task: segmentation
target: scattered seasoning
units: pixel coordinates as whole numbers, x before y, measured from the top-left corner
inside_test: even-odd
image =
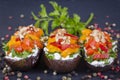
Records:
[[[106,16],[106,18],[109,18],[109,16]]]
[[[36,80],[41,80],[41,77],[39,76],[37,76]]]
[[[6,76],[5,75],[4,80],[10,80],[8,76]]]
[[[105,25],[108,26],[110,24],[107,22],[105,22]]]
[[[9,16],[9,19],[13,19],[13,16]]]
[[[5,38],[8,38],[9,36],[9,34],[7,34],[6,33]]]
[[[6,72],[6,68],[3,68],[2,73],[5,74]]]
[[[92,78],[92,76],[90,75],[86,75],[89,77],[87,78]]]
[[[56,71],[54,71],[53,74],[54,76],[57,75]]]
[[[9,67],[5,67],[7,68],[7,72],[10,72],[12,69],[8,66]]]
[[[21,78],[17,78],[17,80],[21,80]]]
[[[22,73],[20,72],[18,72],[17,75],[18,78],[22,77]]]
[[[8,30],[11,30],[13,28],[10,26],[8,26]]]
[[[30,79],[29,78],[28,75],[25,75],[24,78],[26,80]]]
[[[66,76],[62,76],[62,80],[67,80],[67,77]]]
[[[69,73],[66,75],[69,77],[73,76]]]
[[[49,72],[46,70],[44,70],[44,73],[47,74]]]
[[[91,79],[87,76],[89,75],[84,75],[86,76],[82,76],[81,79],[82,80],[87,80]]]
[[[22,14],[21,13],[20,18],[24,18],[24,14]]]
[[[111,27],[108,27],[108,30],[111,30]]]
[[[120,38],[120,34],[118,32],[116,35],[117,38]]]
[[[101,72],[98,72],[97,75],[100,76],[101,76]]]
[[[4,41],[6,39],[3,37],[1,37],[1,41]]]
[[[100,75],[100,78],[103,79],[104,79],[104,75]]]
[[[108,76],[106,75],[105,74],[104,79],[108,79]]]
[[[72,80],[72,78],[70,77],[68,77],[67,80]]]
[[[119,61],[118,59],[117,62],[118,66],[120,62]]]
[[[11,72],[12,77],[14,74],[15,76],[15,72]]]
[[[116,25],[117,24],[113,23],[112,26],[115,27]]]

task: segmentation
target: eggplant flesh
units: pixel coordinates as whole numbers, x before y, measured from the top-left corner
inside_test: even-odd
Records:
[[[34,67],[38,60],[41,52],[41,50],[39,50],[35,56],[31,56],[26,58],[24,58],[20,60],[12,59],[8,58],[4,58],[6,62],[8,65],[9,66],[14,70],[17,70],[26,71],[32,68],[33,67]]]
[[[76,58],[68,60],[56,60],[47,58],[47,57],[44,53],[43,57],[44,55],[44,59],[45,63],[49,68],[50,69],[51,69],[57,72],[63,72],[61,73],[69,72],[73,71],[78,65],[80,60],[80,56],[78,55]]]

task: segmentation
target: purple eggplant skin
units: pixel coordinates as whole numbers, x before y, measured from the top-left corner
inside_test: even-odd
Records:
[[[22,59],[17,61],[12,59],[4,58],[4,59],[8,66],[9,66],[13,69],[11,70],[14,70],[27,71],[36,65],[36,64],[39,59],[41,52],[41,51],[40,49],[36,56],[33,56]]]
[[[47,65],[49,69],[53,69],[52,70],[57,72],[60,73],[65,73],[73,71],[78,65],[81,58],[82,57],[78,56],[75,58],[71,60],[56,60],[48,59],[45,54],[43,55],[45,64]]]
[[[115,58],[113,62],[109,65],[107,65],[103,67],[96,67],[90,64],[86,61],[84,60],[85,65],[90,69],[94,71],[102,71],[100,72],[105,71],[107,71],[111,69],[114,65],[116,62],[118,58]]]

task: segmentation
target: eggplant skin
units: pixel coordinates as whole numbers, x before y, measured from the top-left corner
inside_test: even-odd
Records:
[[[74,70],[78,65],[81,58],[79,57],[81,56],[78,56],[75,58],[71,60],[56,60],[48,59],[45,54],[44,55],[43,54],[45,63],[49,68],[50,69],[51,69],[57,72],[62,73],[70,72]]]
[[[41,50],[39,50],[36,56],[27,57],[27,58],[16,61],[16,60],[5,58],[4,59],[8,65],[9,66],[13,69],[11,70],[15,70],[26,71],[32,68],[33,67],[34,67],[38,60],[41,53]]]
[[[113,62],[109,65],[107,65],[103,67],[96,67],[90,64],[86,61],[84,59],[84,62],[88,68],[89,68],[94,71],[105,71],[110,70],[117,60],[117,58],[115,58]]]

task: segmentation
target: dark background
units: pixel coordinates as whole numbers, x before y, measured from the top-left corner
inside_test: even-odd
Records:
[[[49,3],[49,0],[0,0],[0,38],[3,37],[7,34],[11,35],[12,34],[13,34],[15,28],[19,27],[17,26],[22,26],[26,25],[34,24],[35,21],[31,19],[31,11],[35,12],[36,15],[39,10],[40,10],[39,6],[41,5],[39,4],[46,4],[44,5],[48,8],[47,9],[49,13],[52,9],[52,8]],[[92,11],[95,15],[95,18],[92,23],[98,23],[100,27],[104,28],[103,27],[105,26],[105,22],[108,22],[112,24],[112,23],[116,23],[116,27],[113,29],[120,31],[120,0],[53,0],[51,1],[55,1],[59,4],[63,6],[65,6],[69,8],[69,14],[72,15],[70,14],[76,13],[80,15],[82,20],[82,21],[86,21],[86,20],[89,16],[89,15]],[[39,77],[40,75],[43,80],[61,80],[61,76],[66,75],[68,74],[58,74],[57,76],[53,76],[51,71],[50,70],[48,74],[43,74],[43,72],[44,70],[39,67],[35,67],[35,69],[33,69],[27,72],[23,72],[23,74],[25,74],[29,75],[32,80],[36,80],[35,79],[38,75]],[[90,73],[85,70],[81,71],[80,72],[78,68],[76,71],[77,71],[79,75],[77,76],[73,76],[72,79],[75,80],[80,80],[83,75],[88,74]],[[16,80],[17,77],[16,76],[12,76],[10,80]],[[107,75],[113,73],[109,71],[106,72],[103,73]],[[12,30],[10,31],[8,30],[8,26],[11,26],[12,28]],[[24,15],[24,18],[20,18],[21,13],[22,14]],[[1,73],[1,69],[0,72],[0,79],[3,75]],[[97,78],[92,78],[98,80],[101,78],[95,77]],[[116,73],[115,75],[120,76],[120,71],[117,75]],[[109,16],[109,18],[106,17]],[[12,19],[9,18],[12,17]]]

